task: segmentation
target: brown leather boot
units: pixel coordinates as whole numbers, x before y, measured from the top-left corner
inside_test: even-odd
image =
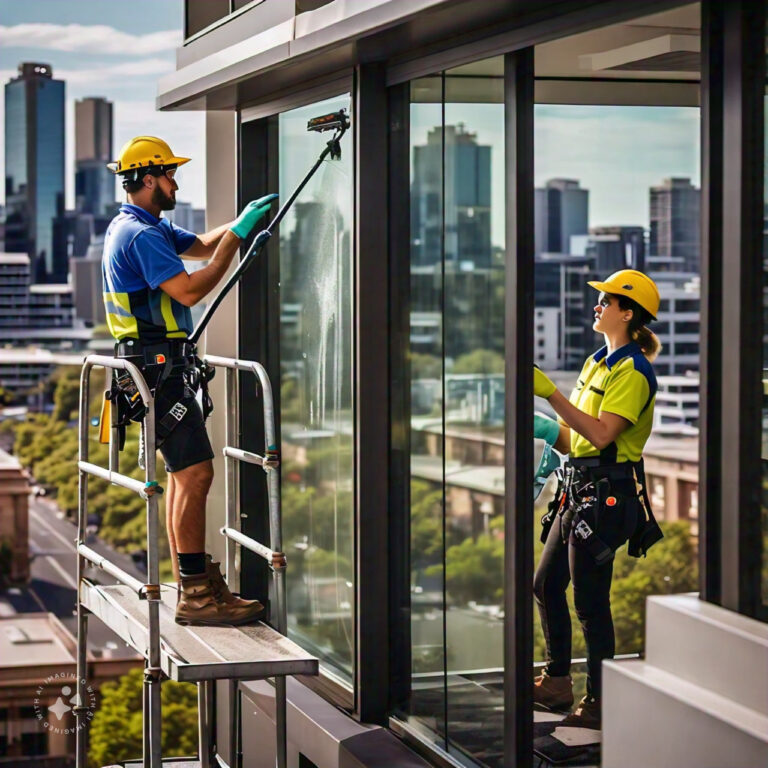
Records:
[[[213,561],[211,555],[206,554],[206,564],[207,572],[211,580],[214,592],[218,599],[228,604],[244,606],[252,606],[254,610],[258,610],[263,612],[264,608],[258,600],[247,600],[235,595],[230,591],[226,582],[220,570],[220,563]]]
[[[264,609],[260,604],[255,608],[250,605],[238,605],[225,602],[217,597],[208,573],[181,578],[181,591],[175,614],[175,622],[182,625],[239,625],[255,621]]]
[[[574,701],[571,675],[552,677],[544,670],[542,674],[534,679],[534,703],[553,710],[566,710],[570,709]]]
[[[558,724],[559,726],[568,727],[576,727],[597,730],[601,730],[601,706],[599,701],[589,696],[585,696],[578,705],[575,711]]]

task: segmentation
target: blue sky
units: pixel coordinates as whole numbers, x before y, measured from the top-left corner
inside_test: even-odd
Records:
[[[158,135],[167,139],[175,153],[192,157],[194,161],[185,166],[178,197],[200,207],[205,206],[204,143],[204,117],[202,112],[159,113],[153,108],[158,79],[175,69],[175,50],[182,40],[183,0],[0,0],[0,80],[3,84],[16,74],[17,65],[22,61],[39,61],[52,65],[55,79],[65,79],[67,100],[67,203],[73,205],[74,100],[89,96],[103,96],[114,102],[114,151],[132,136],[145,133]],[[4,173],[4,137],[0,132],[0,178]],[[0,121],[4,115],[4,105],[0,99]],[[0,188],[0,201],[5,190]]]
[[[536,105],[534,117],[535,184],[542,187],[548,179],[559,177],[577,179],[589,192],[589,226],[624,225],[650,226],[649,188],[672,176],[689,177],[696,186],[700,185],[699,160],[699,108],[675,107]],[[446,124],[464,123],[466,130],[477,134],[477,143],[491,146],[492,244],[502,246],[504,241],[503,104],[466,104],[448,103],[446,107]],[[410,118],[414,145],[426,143],[428,132],[440,123],[440,105],[432,103],[413,104]]]

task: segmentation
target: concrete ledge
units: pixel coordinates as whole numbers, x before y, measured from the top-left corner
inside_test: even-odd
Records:
[[[768,718],[732,701],[656,668],[645,661],[604,662],[603,683],[603,739],[602,768],[752,768],[768,764]]]
[[[288,703],[287,724],[289,766],[298,766],[300,754],[322,768],[389,768],[395,766],[406,768],[428,768],[429,764],[409,749],[389,731],[381,727],[357,722],[298,681],[287,678]],[[248,768],[274,768],[275,750],[275,710],[274,687],[263,681],[242,683],[243,701],[243,752]]]
[[[701,600],[694,594],[649,597],[647,604],[646,659],[648,663],[677,677],[735,701],[768,717],[768,625]]]

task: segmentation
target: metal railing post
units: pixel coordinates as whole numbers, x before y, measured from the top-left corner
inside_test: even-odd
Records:
[[[265,368],[256,362],[206,355],[206,361],[211,365],[224,367],[227,372],[227,415],[226,444],[224,452],[227,476],[227,523],[221,530],[227,541],[227,572],[229,577],[234,546],[236,542],[263,557],[268,563],[272,573],[274,603],[271,618],[273,626],[281,635],[287,635],[287,614],[285,576],[285,559],[282,549],[280,482],[278,471],[280,461],[276,436],[274,406],[271,383]],[[229,500],[235,498],[236,488],[235,466],[242,461],[262,466],[267,476],[269,512],[270,548],[243,535],[239,530],[234,501],[231,506]],[[263,457],[238,448],[237,443],[236,377],[238,370],[250,371],[256,378],[261,389],[264,417],[265,449]],[[284,676],[274,677],[276,702],[276,768],[287,768],[286,690],[286,680]],[[230,733],[230,742],[234,756],[240,733]],[[239,701],[240,694],[236,682],[231,692],[231,702]]]
[[[159,578],[158,521],[158,494],[150,493],[146,497],[147,561],[148,582],[146,595],[148,614],[149,644],[148,663],[145,673],[145,683],[148,687],[149,711],[150,751],[151,768],[161,768],[162,762],[161,727],[161,677],[159,608],[161,603]],[[145,401],[144,434],[146,442],[145,458],[145,478],[147,485],[156,482],[156,441],[154,399],[150,393]]]
[[[87,664],[87,613],[80,600],[79,592],[85,564],[85,559],[77,552],[77,581],[78,589],[77,612],[77,656],[76,667],[78,700],[75,708],[76,730],[76,768],[86,768],[87,756],[87,730],[84,718],[86,714],[85,707]],[[90,399],[89,374],[90,369],[84,366],[81,372],[78,429],[78,461],[88,461],[88,424]],[[87,516],[88,474],[80,468],[79,473],[78,497],[77,546],[84,544]]]
[[[160,685],[162,677],[160,650],[159,606],[160,602],[158,535],[158,498],[155,492],[145,491],[156,482],[155,427],[154,399],[139,369],[129,361],[98,355],[89,355],[83,365],[80,381],[80,402],[78,432],[79,443],[78,456],[79,482],[77,550],[78,597],[77,602],[78,631],[77,646],[78,704],[75,708],[76,724],[76,768],[86,768],[87,754],[87,736],[83,721],[87,711],[84,705],[87,669],[87,609],[83,606],[80,593],[86,559],[138,592],[136,596],[146,598],[148,617],[148,643],[142,695],[144,721],[143,760],[145,768],[162,768]],[[110,427],[110,466],[108,470],[89,462],[89,442],[90,373],[94,366],[127,371],[133,379],[146,408],[144,426],[147,448],[145,466],[145,483],[119,474],[119,433],[113,418]],[[85,542],[88,502],[88,477],[90,473],[140,494],[146,499],[147,554],[148,583],[143,585],[136,579],[88,547]]]
[[[225,411],[225,440],[227,446],[239,447],[237,421],[237,370],[226,368],[225,373],[226,404]],[[225,492],[226,526],[232,528],[237,527],[237,469],[238,463],[231,456],[224,454],[225,474]],[[232,586],[236,571],[235,567],[236,547],[234,542],[225,536],[226,559],[225,564],[225,571],[228,584]]]

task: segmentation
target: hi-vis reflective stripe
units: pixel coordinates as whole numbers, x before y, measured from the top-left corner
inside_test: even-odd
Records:
[[[106,313],[106,319],[108,327],[114,339],[120,339],[129,336],[138,337],[138,325],[136,317],[130,312],[130,300],[127,293],[121,293],[109,292],[104,294],[104,298]]]
[[[179,331],[178,323],[174,315],[170,296],[164,292],[161,297],[160,305],[161,311],[166,328],[166,335],[170,338],[184,338],[187,334],[183,331]]]

